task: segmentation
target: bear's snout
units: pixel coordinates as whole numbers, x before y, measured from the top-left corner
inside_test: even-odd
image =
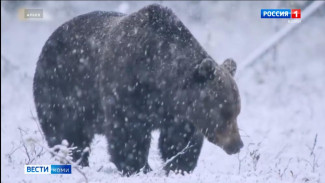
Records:
[[[225,147],[223,148],[228,155],[229,153],[229,155],[238,153],[240,150],[244,145],[241,139],[240,139],[235,142],[231,143],[227,146],[223,146]]]
[[[220,131],[215,133],[215,136],[212,135],[207,139],[211,142],[217,145],[223,149],[229,155],[238,153],[240,150],[244,145],[241,139],[240,135],[238,131],[237,123],[236,122],[232,122],[234,123],[231,123],[224,129]]]

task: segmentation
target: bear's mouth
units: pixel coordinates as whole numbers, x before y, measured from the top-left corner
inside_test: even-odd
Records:
[[[236,154],[240,152],[241,147],[233,147],[231,148],[223,148],[224,151],[229,155]]]
[[[239,139],[238,141],[231,143],[228,145],[223,147],[223,150],[229,155],[235,154],[240,152],[240,149],[244,146],[242,141],[240,140]]]
[[[211,136],[207,136],[207,140],[212,143],[220,147],[229,155],[235,154],[240,152],[240,150],[243,146],[243,143],[241,139],[235,140],[231,140],[227,142],[229,143],[223,143],[218,140],[219,139]]]

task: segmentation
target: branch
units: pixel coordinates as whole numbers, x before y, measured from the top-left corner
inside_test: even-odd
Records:
[[[73,162],[73,161],[69,159],[64,156],[59,155],[58,153],[51,149],[46,147],[39,143],[35,141],[34,142],[34,143],[40,146],[52,154],[56,157],[61,158],[59,159],[63,159],[70,164],[71,164],[71,166],[79,172],[84,178],[86,183],[88,183],[88,179],[85,173],[81,170],[80,169],[77,164]]]
[[[20,134],[22,145],[24,149],[28,159],[28,162],[25,164],[29,164],[34,160],[31,160],[31,157],[26,146],[25,141],[24,142],[22,131],[24,131],[20,128],[18,128],[20,132]]]
[[[37,117],[33,114],[32,110],[30,110],[32,120],[36,123],[38,130],[38,131],[41,135],[43,140],[45,140],[45,137],[42,131],[40,125],[39,127],[39,122]]]
[[[318,134],[316,134],[314,140],[313,147],[309,150],[311,151],[310,155],[313,155],[314,154],[315,146],[316,148]]]
[[[19,145],[19,146],[15,148],[16,147],[11,148],[14,150],[10,150],[12,151],[6,154],[6,155],[9,159],[10,162],[12,162],[12,156],[16,151],[22,147],[22,145]]]
[[[185,153],[189,148],[193,147],[193,145],[190,145],[190,141],[191,142],[190,140],[187,145],[179,152],[175,155],[168,159],[166,161],[163,165],[164,168],[168,163],[169,163],[175,159],[179,156]]]

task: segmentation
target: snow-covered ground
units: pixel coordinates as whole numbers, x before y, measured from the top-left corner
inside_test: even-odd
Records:
[[[325,8],[324,6],[307,20],[302,19],[302,23],[271,51],[265,55],[253,65],[237,72],[236,80],[239,86],[242,100],[242,110],[238,120],[240,130],[245,146],[239,155],[228,156],[224,151],[207,141],[204,143],[197,167],[193,173],[185,176],[172,174],[167,177],[162,170],[162,163],[157,146],[158,132],[153,133],[153,139],[148,161],[154,170],[147,174],[140,174],[128,178],[120,176],[113,164],[109,162],[105,138],[97,135],[92,144],[92,153],[90,157],[90,167],[81,170],[90,182],[248,182],[325,182],[325,49],[325,39],[324,35],[325,25]],[[46,144],[41,135],[38,124],[35,118],[36,114],[32,94],[32,80],[37,59],[46,40],[55,29],[66,21],[77,15],[96,10],[115,11],[128,13],[133,12],[150,3],[145,1],[137,2],[79,2],[75,1],[59,2],[52,1],[35,3],[11,2],[1,2],[1,182],[84,182],[86,179],[74,169],[72,175],[24,175],[24,167],[25,163],[38,164],[59,164],[45,149]],[[266,20],[260,18],[260,8],[300,8],[306,2],[209,2],[158,2],[171,8],[175,12],[213,58],[220,64],[226,57],[232,57],[239,63],[278,30],[289,23],[285,20],[274,19]],[[45,18],[37,21],[18,19],[18,8],[43,8]]]

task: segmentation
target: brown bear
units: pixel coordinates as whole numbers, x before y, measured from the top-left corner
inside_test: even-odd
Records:
[[[237,153],[243,145],[239,134],[236,120],[240,110],[240,98],[238,89],[233,77],[236,70],[236,63],[229,58],[220,66],[211,58],[189,31],[170,9],[155,4],[143,8],[136,12],[129,15],[113,12],[93,12],[76,17],[60,26],[50,37],[45,44],[38,61],[34,78],[33,88],[36,107],[41,126],[50,147],[60,143],[65,139],[72,145],[78,147],[73,153],[73,160],[81,159],[80,164],[88,167],[88,153],[82,153],[82,149],[88,147],[95,134],[102,134],[106,136],[111,160],[122,173],[129,176],[142,170],[146,172],[150,170],[147,159],[151,140],[151,132],[156,129],[160,130],[159,146],[163,160],[167,162],[165,167],[166,171],[191,172],[195,168],[202,145],[204,135],[211,142],[221,147],[229,154]]]

